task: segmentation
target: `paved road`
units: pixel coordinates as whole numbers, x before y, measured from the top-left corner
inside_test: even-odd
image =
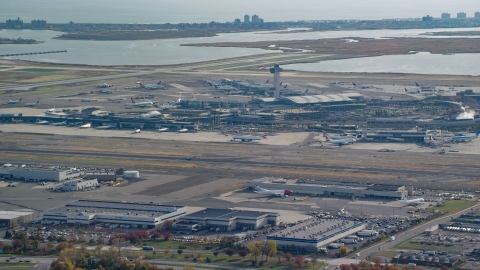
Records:
[[[30,259],[32,263],[35,263],[35,266],[31,269],[36,270],[48,270],[51,264],[56,258],[44,258],[21,256],[13,255],[17,258],[9,260],[12,262],[12,267],[16,267],[15,266],[14,262],[18,262],[20,260]],[[5,262],[10,257],[0,257],[0,262]],[[21,268],[20,266],[17,268]]]
[[[462,214],[470,211],[470,207],[460,212],[436,219],[423,224],[410,230],[397,234],[395,241],[391,242],[383,242],[370,247],[362,251],[360,255],[359,259],[366,259],[367,256],[371,255],[376,252],[380,249],[381,251],[388,250],[392,247],[400,243],[416,236],[422,233],[427,229],[439,224],[447,222],[451,220],[451,217],[458,216]],[[476,208],[480,207],[479,203],[472,208]]]

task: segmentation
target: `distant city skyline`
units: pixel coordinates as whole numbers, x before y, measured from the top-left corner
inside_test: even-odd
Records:
[[[85,0],[81,1],[71,0],[0,0],[0,21],[20,17],[25,20],[44,19],[52,23],[65,23],[71,21],[82,23],[179,23],[208,22],[212,21],[223,22],[233,21],[236,17],[242,19],[245,14],[253,15],[257,14],[266,21],[331,20],[356,19],[370,19],[374,20],[396,18],[420,18],[427,15],[438,18],[443,13],[450,13],[454,18],[458,12],[465,12],[468,17],[473,17],[475,12],[480,11],[479,1],[467,0],[449,1],[427,0],[418,1],[414,0],[395,1],[373,0],[354,1],[350,0],[338,0],[334,2],[323,0],[298,0],[294,1],[278,0],[263,0],[260,6],[256,0],[237,1],[233,0],[139,0],[135,1],[125,0]]]

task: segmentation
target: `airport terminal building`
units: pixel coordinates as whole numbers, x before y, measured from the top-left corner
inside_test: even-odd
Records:
[[[252,190],[259,186],[266,189],[270,189],[274,190],[285,189],[291,190],[295,194],[313,195],[318,196],[353,197],[359,197],[385,199],[390,199],[395,200],[404,198],[408,195],[408,191],[406,187],[402,185],[372,184],[349,183],[316,181],[300,180],[290,180],[275,178],[261,178],[248,182],[247,187]]]
[[[154,228],[162,223],[166,220],[175,220],[186,213],[186,207],[182,206],[166,205],[150,203],[119,202],[113,201],[87,200],[79,200],[70,203],[63,207],[52,211],[44,212],[44,221],[63,221],[70,225],[79,226],[87,226],[99,223],[107,223],[123,225],[139,228]]]
[[[45,167],[23,167],[19,168],[15,167],[8,167],[3,170],[0,174],[5,178],[22,179],[26,180],[41,181],[61,181],[75,178],[79,177],[83,175],[83,171],[72,169],[47,168]]]
[[[211,230],[224,231],[230,231],[238,229],[241,230],[257,230],[262,228],[266,225],[277,226],[280,220],[280,216],[278,213],[242,210],[218,209],[208,208],[207,209],[180,217],[180,221],[192,223],[207,227]]]

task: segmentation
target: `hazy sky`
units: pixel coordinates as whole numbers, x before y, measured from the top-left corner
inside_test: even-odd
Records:
[[[258,14],[267,21],[345,19],[371,19],[420,17],[428,14],[438,18],[442,12],[452,13],[452,17],[456,16],[456,12],[465,11],[468,17],[472,17],[475,11],[480,11],[480,0],[450,0],[446,1],[438,0],[342,0],[330,1],[324,0],[0,0],[0,21],[21,15],[27,21],[36,18],[44,18],[51,22],[66,22],[71,20],[75,22],[140,22],[144,23],[153,22],[157,23],[166,22],[186,22],[231,21],[235,18],[241,18],[245,14]]]

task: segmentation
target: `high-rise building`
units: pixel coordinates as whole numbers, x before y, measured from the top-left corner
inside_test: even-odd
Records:
[[[457,19],[466,19],[467,16],[465,12],[461,12],[457,13]]]
[[[451,17],[450,13],[442,13],[441,15],[441,19],[450,19]]]
[[[250,17],[247,13],[247,15],[244,15],[244,23],[250,23]]]
[[[12,19],[6,20],[6,28],[23,28],[23,20],[20,20],[19,16],[17,19],[18,20],[10,20]]]
[[[240,24],[241,22],[242,21],[238,18],[237,17],[234,21],[234,24]]]
[[[31,23],[31,29],[46,29],[47,27],[47,22],[44,20],[32,20]]]
[[[480,12],[475,12],[474,17],[476,19],[480,19]]]
[[[429,21],[433,21],[433,17],[432,17],[428,15],[424,17],[422,17],[422,21],[426,22]]]
[[[252,23],[258,23],[259,21],[259,16],[257,15],[253,15],[252,18]]]

